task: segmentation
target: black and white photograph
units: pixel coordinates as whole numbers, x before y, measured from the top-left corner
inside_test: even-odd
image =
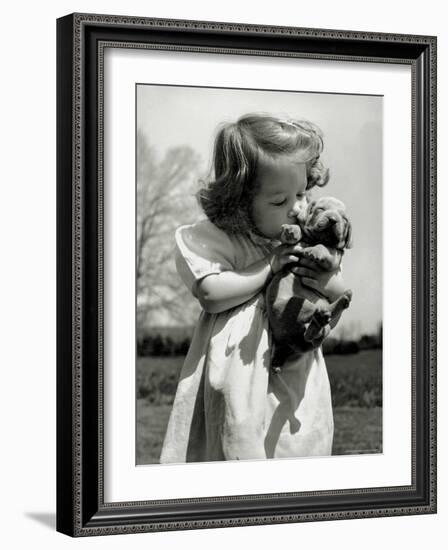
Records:
[[[447,350],[443,343],[448,272],[447,162],[448,36],[442,1],[430,0],[420,5],[381,0],[363,5],[354,0],[307,2],[179,1],[8,2],[2,32],[3,179],[2,239],[2,420],[2,545],[5,549],[88,550],[167,550],[271,550],[290,545],[319,550],[387,550],[394,541],[406,550],[439,549],[446,536],[448,517],[448,449]]]
[[[374,95],[163,85],[143,82],[136,85],[136,229],[136,465],[224,461],[330,457],[344,455],[382,454],[383,450],[383,365],[382,354],[383,304],[383,96]]]

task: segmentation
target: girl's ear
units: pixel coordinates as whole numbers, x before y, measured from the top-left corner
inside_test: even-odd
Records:
[[[351,222],[347,220],[346,231],[345,244],[345,248],[352,248],[353,246],[352,229]]]

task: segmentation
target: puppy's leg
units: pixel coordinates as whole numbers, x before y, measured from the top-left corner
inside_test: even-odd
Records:
[[[317,341],[321,342],[328,334],[330,330],[328,325],[332,318],[336,317],[345,309],[349,306],[352,296],[352,292],[348,290],[335,301],[327,306],[316,309],[305,332],[304,337],[305,340],[313,344]]]
[[[311,260],[322,267],[323,269],[327,269],[330,267],[326,264],[328,263],[329,253],[327,248],[322,244],[318,244],[313,246],[307,247],[303,250],[303,256],[306,258]]]
[[[330,327],[331,326],[327,325],[321,328],[321,334],[314,339],[311,341],[313,348],[316,348],[320,346],[325,338],[329,335],[330,331]]]
[[[317,339],[323,338],[324,330],[327,326],[330,321],[332,316],[331,312],[327,309],[320,308],[315,311],[304,334],[304,339],[308,342],[312,342]]]
[[[352,297],[352,290],[347,290],[334,302],[328,306],[328,310],[330,313],[332,318],[338,315],[345,309],[349,307]]]
[[[328,247],[320,243],[316,245],[307,247],[303,249],[302,254],[305,258],[311,260],[318,265],[324,270],[329,271],[335,270],[340,266],[342,255],[341,251],[337,249]]]
[[[274,342],[272,345],[271,362],[271,371],[274,375],[281,371],[281,368],[292,352],[288,345],[284,344],[282,345],[278,345]]]

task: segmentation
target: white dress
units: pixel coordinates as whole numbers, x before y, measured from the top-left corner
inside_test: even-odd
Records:
[[[171,463],[331,455],[333,435],[333,420],[330,385],[321,348],[306,353],[298,360],[291,361],[283,366],[280,374],[270,374],[270,335],[262,291],[248,302],[224,312],[216,314],[202,312],[196,326],[191,345],[183,366],[161,454],[161,463]],[[242,236],[230,236],[205,219],[197,224],[180,227],[176,233],[176,265],[181,278],[195,296],[195,284],[207,275],[229,270],[240,270],[265,257],[275,244],[267,240]]]

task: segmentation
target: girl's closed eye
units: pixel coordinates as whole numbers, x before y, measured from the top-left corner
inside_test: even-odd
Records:
[[[271,204],[275,206],[282,206],[286,204],[287,203],[287,199],[285,198],[281,200],[277,200],[270,203]],[[304,194],[300,193],[296,195],[296,199],[297,199],[300,201],[302,201],[306,199],[306,194]]]
[[[282,206],[286,204],[287,200],[286,198],[280,201],[272,202],[271,203],[272,205],[277,206]]]

